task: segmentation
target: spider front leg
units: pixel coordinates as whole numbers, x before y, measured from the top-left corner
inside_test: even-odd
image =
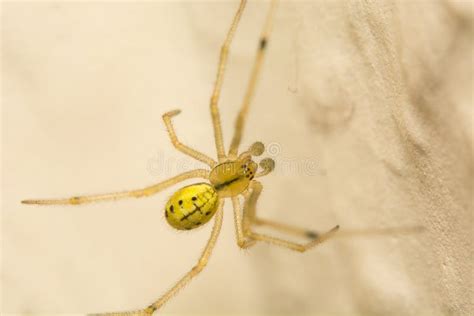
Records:
[[[210,171],[203,169],[196,169],[198,170],[189,171],[154,185],[147,187],[143,189],[120,192],[111,193],[98,195],[78,196],[62,199],[52,199],[30,200],[24,200],[20,203],[26,204],[47,205],[77,205],[87,203],[102,201],[118,200],[119,199],[136,197],[134,198],[146,197],[157,193],[171,186],[188,179],[193,178],[200,178],[207,179]]]
[[[243,213],[243,219],[241,225],[242,236],[247,240],[245,246],[251,242],[249,241],[262,241],[274,245],[283,247],[300,252],[304,252],[320,244],[333,236],[335,232],[339,229],[338,225],[325,233],[318,235],[311,235],[307,234],[305,235],[313,240],[305,244],[296,243],[287,240],[253,232],[251,228],[257,222],[256,213],[256,204],[263,188],[261,184],[257,181],[251,181],[249,189],[249,193],[246,198],[245,201]],[[272,227],[287,232],[292,231],[294,232],[303,230],[284,224],[268,221],[267,224]],[[240,212],[240,208],[234,208],[234,213]],[[312,232],[308,230],[304,230],[304,232]]]
[[[226,157],[219,111],[218,104],[222,87],[230,46],[247,1],[245,0],[241,0],[225,39],[221,47],[215,82],[212,95],[210,101],[210,109],[214,132],[217,153],[219,162],[224,161]]]
[[[234,125],[234,133],[229,151],[229,158],[236,158],[242,137],[243,130],[251,101],[254,95],[259,75],[262,67],[265,54],[268,44],[268,39],[270,34],[274,12],[275,12],[277,1],[273,0],[270,4],[270,8],[267,14],[264,26],[261,32],[257,51],[252,68],[245,95],[239,112]]]
[[[215,166],[216,162],[211,158],[206,155],[195,150],[181,143],[178,139],[171,121],[171,118],[177,115],[182,111],[178,110],[175,110],[166,113],[163,115],[163,119],[172,143],[174,147],[178,150],[191,157],[195,159],[205,163],[211,167],[211,168]]]

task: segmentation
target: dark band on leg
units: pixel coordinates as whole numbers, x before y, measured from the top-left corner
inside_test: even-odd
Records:
[[[313,239],[315,239],[319,237],[319,234],[315,233],[317,232],[312,231],[308,231],[305,233],[306,237]]]
[[[259,49],[262,50],[264,50],[266,48],[267,44],[267,39],[264,37],[260,39]]]

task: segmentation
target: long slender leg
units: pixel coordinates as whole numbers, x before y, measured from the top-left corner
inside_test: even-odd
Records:
[[[269,220],[256,217],[251,221],[251,225],[260,226],[266,226],[278,231],[285,233],[294,235],[300,237],[308,238],[313,239],[318,237],[319,233],[313,230],[310,230],[303,228],[275,221]],[[337,233],[337,237],[340,237],[341,232]]]
[[[172,143],[176,149],[191,157],[195,159],[203,162],[210,166],[211,168],[215,166],[216,162],[211,158],[206,155],[195,150],[181,143],[178,139],[175,132],[171,119],[174,116],[178,115],[182,111],[178,110],[174,110],[166,113],[162,116],[169,135]]]
[[[305,244],[296,243],[283,239],[273,237],[267,235],[250,232],[249,237],[255,240],[264,242],[278,246],[284,247],[292,250],[300,252],[304,252],[322,243],[328,239],[333,236],[333,235],[339,228],[339,226],[335,226],[334,228],[323,234],[318,237],[312,241]]]
[[[202,271],[207,264],[220,232],[222,224],[224,200],[221,200],[215,215],[215,220],[211,235],[196,265],[187,273],[169,290],[156,301],[146,308],[145,309],[131,312],[122,312],[98,314],[92,314],[96,316],[140,316],[151,315],[162,306],[180,290],[185,286],[197,275]]]
[[[229,48],[231,43],[240,19],[246,4],[246,0],[241,0],[239,7],[235,15],[221,48],[217,71],[214,89],[211,97],[210,104],[211,117],[212,117],[216,146],[219,162],[222,162],[226,158],[221,125],[218,104],[219,99],[228,56]]]
[[[193,178],[200,178],[207,179],[208,177],[209,171],[204,169],[195,169],[197,170],[188,171],[169,179],[159,183],[142,189],[120,192],[110,193],[98,195],[78,196],[62,199],[52,199],[30,200],[23,200],[22,203],[25,204],[50,205],[77,205],[87,203],[102,201],[118,200],[119,199],[136,197],[134,198],[146,197],[157,193],[171,186],[188,179]]]
[[[133,311],[121,312],[101,313],[88,314],[88,316],[149,316],[153,314],[154,310],[152,308],[148,308],[146,309]]]
[[[260,183],[256,181],[254,181],[247,192],[244,196],[246,199],[246,204],[251,206],[246,207],[244,215],[243,226],[246,232],[250,232],[250,226],[267,226],[278,231],[289,234],[295,235],[300,237],[304,237],[312,239],[316,238],[320,235],[317,232],[288,224],[270,220],[258,218],[256,215],[256,206],[257,200],[262,191],[262,187]]]
[[[256,214],[256,204],[261,193],[262,189],[262,185],[257,181],[252,181],[251,184],[249,193],[247,196],[244,208],[244,218],[242,222],[242,229],[244,236],[252,240],[265,242],[300,252],[304,252],[320,244],[330,238],[340,227],[336,226],[330,230],[318,236],[311,236],[313,240],[305,244],[296,243],[287,240],[253,232],[251,228],[252,223],[255,222]],[[281,223],[281,227],[289,227]]]
[[[268,11],[265,23],[261,33],[257,52],[251,72],[247,88],[240,111],[236,119],[234,129],[235,127],[234,133],[229,152],[229,156],[233,158],[237,155],[242,136],[244,126],[250,103],[253,97],[265,54],[271,29],[273,15],[276,8],[277,0],[272,0],[269,11]]]
[[[246,202],[246,206],[244,214],[243,227],[246,232],[249,232],[251,226],[267,226],[279,231],[290,234],[296,235],[302,237],[307,237],[312,239],[317,237],[318,235],[316,232],[298,227],[275,221],[265,220],[267,219],[261,219],[256,216],[256,204],[259,197],[263,188],[261,184],[257,181],[253,181],[251,184],[249,189],[245,195]]]
[[[200,257],[197,264],[182,278],[176,283],[174,287],[167,292],[160,298],[152,304],[151,304],[149,308],[156,310],[162,306],[173,296],[188,283],[190,282],[192,278],[199,274],[204,268],[207,264],[217,240],[219,234],[221,229],[223,216],[223,212],[224,200],[220,200],[220,203],[218,207],[218,210],[215,215],[215,222],[209,240]]]
[[[372,237],[389,236],[415,234],[423,232],[426,229],[418,224],[413,226],[386,227],[378,228],[366,228],[350,229],[348,228],[337,231],[339,232],[333,237],[338,239],[342,238],[365,237]],[[252,218],[244,217],[244,221],[249,222],[251,226],[266,226],[281,232],[305,238],[314,239],[318,237],[319,233],[316,231],[279,222],[260,218],[255,216]]]
[[[254,240],[248,240],[244,235],[242,217],[242,211],[240,201],[238,197],[232,197],[233,208],[234,212],[234,219],[236,234],[237,242],[238,246],[245,249],[250,247],[254,245],[256,241]]]

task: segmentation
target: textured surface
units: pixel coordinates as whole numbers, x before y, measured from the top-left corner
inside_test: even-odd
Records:
[[[277,161],[277,170],[263,180],[264,191],[258,207],[266,217],[323,230],[338,224],[345,229],[424,226],[425,233],[389,237],[338,239],[303,255],[261,245],[247,251],[237,249],[228,202],[223,231],[207,270],[162,310],[164,314],[361,315],[469,315],[473,308],[473,222],[472,37],[473,5],[466,1],[317,1],[284,3],[279,10],[261,82],[251,113],[244,141],[247,145],[261,139]],[[172,150],[160,114],[178,107],[184,111],[174,120],[180,140],[214,156],[208,101],[213,82],[218,49],[237,3],[131,3],[127,2],[49,3],[9,2],[2,5],[2,312],[80,313],[142,308],[170,287],[193,264],[210,231],[210,225],[192,232],[176,232],[167,226],[162,209],[173,190],[151,198],[74,207],[31,207],[18,204],[24,198],[55,197],[138,188],[200,165]],[[230,141],[231,126],[243,94],[266,5],[252,3],[244,15],[233,48],[221,104],[226,142]]]

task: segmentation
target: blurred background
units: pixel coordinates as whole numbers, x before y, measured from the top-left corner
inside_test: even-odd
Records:
[[[207,269],[160,311],[165,315],[471,315],[473,310],[473,169],[472,90],[473,9],[470,1],[386,1],[290,1],[279,6],[264,68],[246,127],[243,149],[258,139],[268,145],[266,155],[278,161],[275,172],[262,179],[264,191],[257,207],[262,217],[323,231],[339,224],[343,230],[425,227],[422,233],[337,238],[304,254],[260,244],[247,251],[237,248],[229,201],[226,206],[223,230]],[[68,207],[39,207],[20,205],[21,199],[68,197],[72,195],[112,192],[140,188],[201,165],[173,149],[160,116],[171,109],[183,109],[173,123],[182,142],[215,157],[208,103],[214,81],[219,49],[237,5],[238,1],[116,2],[37,2],[11,1],[2,3],[2,315],[29,314],[61,315],[139,309],[155,300],[194,265],[210,233],[211,225],[189,232],[176,232],[164,221],[163,208],[173,189],[146,199]],[[233,122],[242,100],[268,2],[250,0],[233,43],[220,104],[225,140],[230,144]]]

